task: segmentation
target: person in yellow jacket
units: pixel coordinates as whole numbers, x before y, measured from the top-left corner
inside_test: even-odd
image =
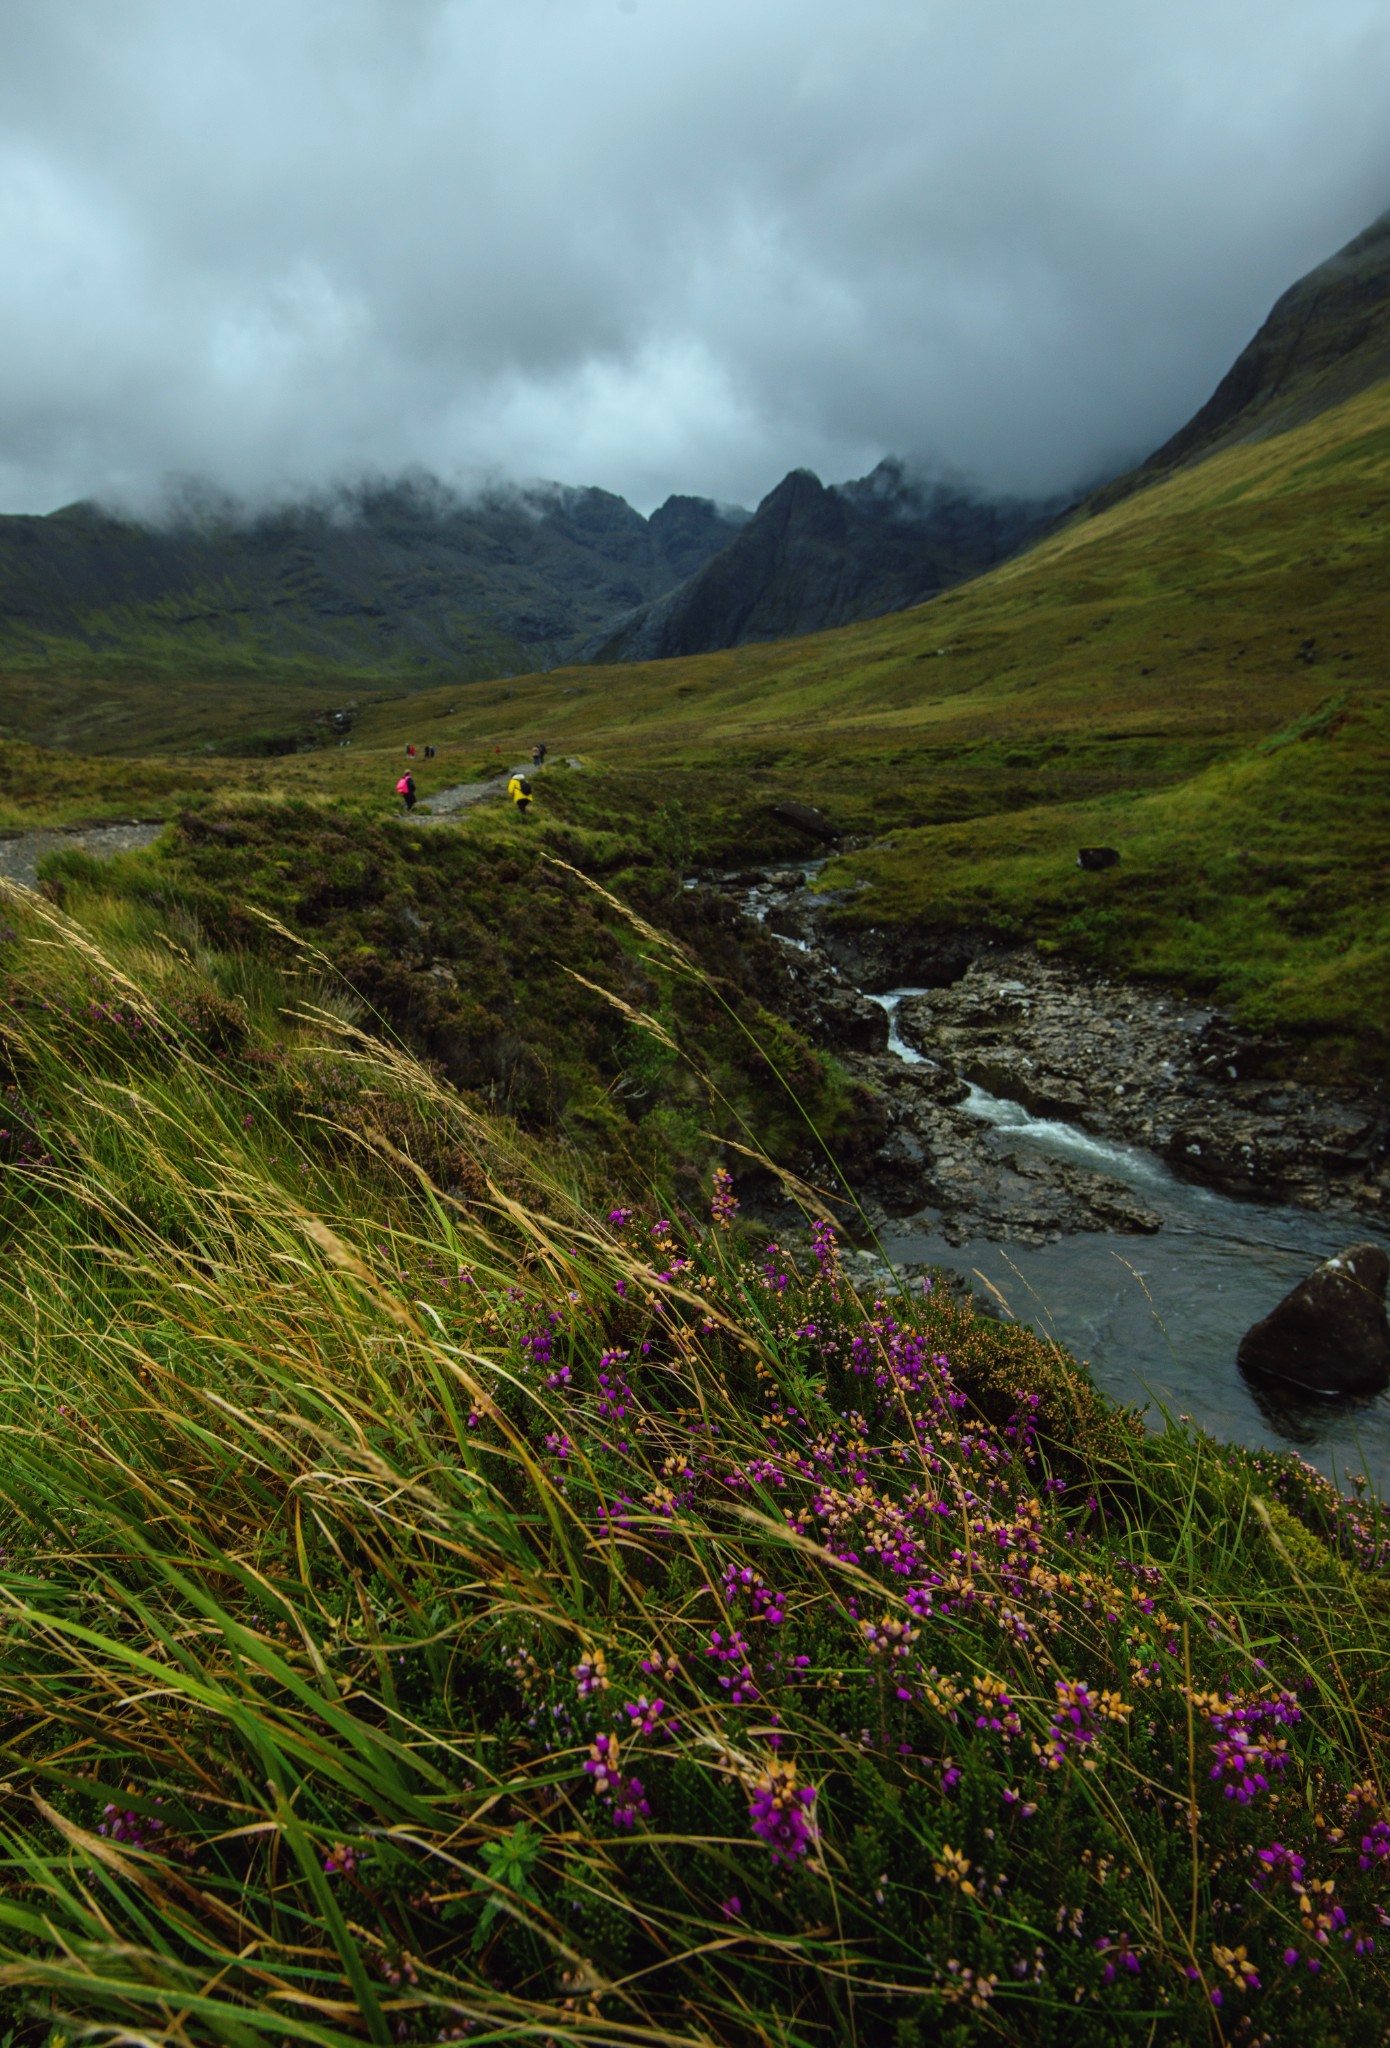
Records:
[[[531,786],[528,778],[519,772],[511,777],[507,787],[507,793],[515,803],[519,817],[525,819],[532,800]]]

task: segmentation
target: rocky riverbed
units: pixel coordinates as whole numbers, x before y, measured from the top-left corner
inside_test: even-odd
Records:
[[[1390,1205],[1390,1120],[1384,1103],[1286,1083],[1270,1074],[1270,1048],[1215,1012],[1160,989],[1115,981],[978,933],[890,930],[848,931],[832,922],[836,899],[808,888],[808,869],[786,868],[703,877],[689,886],[714,890],[781,942],[782,987],[775,999],[815,1042],[833,1051],[868,1092],[880,1124],[859,1175],[871,1220],[927,1214],[948,1243],[980,1239],[1041,1245],[1078,1230],[1151,1234],[1161,1221],[1128,1180],[1010,1135],[1001,1105],[1093,1135],[1101,1161],[1108,1147],[1134,1147],[1158,1156],[1181,1178],[1253,1201],[1378,1212]]]

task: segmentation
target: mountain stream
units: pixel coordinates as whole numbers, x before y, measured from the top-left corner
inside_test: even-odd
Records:
[[[1243,1198],[1176,1176],[1157,1152],[1093,1132],[1061,1116],[1040,1114],[966,1079],[965,1095],[926,1112],[937,1131],[938,1169],[947,1151],[958,1153],[962,1125],[977,1133],[965,1146],[962,1179],[969,1185],[1017,1167],[1112,1191],[1133,1209],[1123,1228],[1078,1228],[1066,1221],[1046,1232],[981,1226],[967,1202],[944,1211],[929,1200],[880,1219],[875,1245],[896,1268],[942,1267],[967,1277],[977,1300],[1040,1331],[1087,1364],[1096,1383],[1115,1400],[1139,1406],[1156,1429],[1164,1411],[1252,1449],[1295,1450],[1340,1484],[1359,1474],[1390,1501],[1390,1392],[1363,1400],[1303,1398],[1247,1381],[1235,1364],[1241,1336],[1322,1260],[1367,1237],[1384,1241],[1385,1225],[1335,1198],[1312,1198],[1302,1206]],[[816,918],[796,912],[797,894],[765,887],[778,876],[733,875],[701,878],[728,894],[783,947],[797,977],[830,968]],[[854,995],[886,1013],[887,1055],[858,1065],[908,1077],[942,1075],[940,1060],[924,1059],[900,1031],[899,1006],[929,991],[899,986],[877,993],[856,983]],[[823,861],[810,861],[779,879],[802,884],[801,906]],[[1106,1222],[1104,1209],[1093,1207],[1090,1222]]]
[[[1161,1219],[1161,1229],[1143,1238],[1102,1231],[1075,1232],[1043,1246],[946,1241],[925,1218],[895,1219],[880,1232],[881,1247],[891,1263],[936,1264],[967,1272],[976,1291],[1087,1362],[1097,1384],[1115,1400],[1145,1405],[1155,1426],[1161,1409],[1189,1417],[1218,1437],[1254,1448],[1294,1448],[1333,1478],[1363,1472],[1384,1497],[1390,1497],[1390,1393],[1364,1401],[1287,1401],[1245,1380],[1234,1360],[1243,1333],[1320,1261],[1369,1234],[1362,1217],[1242,1201],[1180,1180],[1152,1153],[1097,1137],[1072,1123],[1033,1116],[1019,1105],[972,1086],[961,1108],[997,1130],[1002,1141],[1043,1151],[1126,1182]],[[889,1050],[910,1066],[922,1060],[897,1031],[897,1005],[918,990],[900,989],[873,997],[889,1016]]]

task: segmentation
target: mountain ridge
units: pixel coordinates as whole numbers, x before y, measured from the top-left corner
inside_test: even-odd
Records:
[[[943,479],[914,480],[902,462],[890,456],[865,478],[827,487],[808,469],[792,470],[765,498],[728,544],[675,589],[634,610],[614,631],[589,643],[583,657],[598,663],[669,658],[809,633],[905,609],[993,566],[1041,532],[1055,515],[1058,501],[995,500]]]
[[[0,516],[0,650],[9,667],[56,658],[106,657],[138,649],[142,637],[160,639],[205,664],[249,648],[271,660],[301,657],[358,666],[397,662],[450,670],[461,678],[548,666],[572,654],[578,641],[629,607],[672,586],[730,538],[746,514],[693,497],[672,498],[648,520],[617,496],[593,487],[546,485],[491,490],[465,499],[429,477],[416,475],[319,500],[238,517],[213,499],[159,522],[123,518],[85,500],[43,516]]]
[[[1390,375],[1390,212],[1389,208],[1343,246],[1298,279],[1277,298],[1262,324],[1227,370],[1209,399],[1172,435],[1138,465],[1084,498],[1078,510],[1100,511],[1173,472],[1244,441],[1265,438],[1301,425]]]

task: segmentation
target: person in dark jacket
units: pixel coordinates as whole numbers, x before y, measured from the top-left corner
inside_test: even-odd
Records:
[[[407,814],[413,809],[416,801],[416,788],[413,775],[408,772],[401,777],[396,786],[396,793],[402,797]]]

